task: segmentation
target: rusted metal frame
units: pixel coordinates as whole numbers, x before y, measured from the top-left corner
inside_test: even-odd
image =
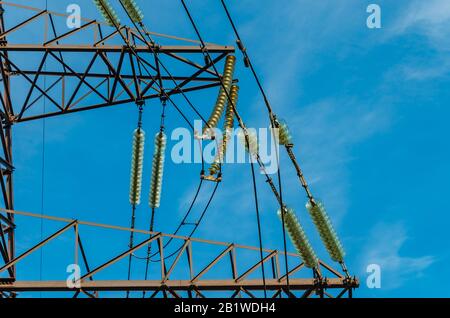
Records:
[[[35,52],[44,51],[50,49],[55,52],[71,52],[75,53],[80,52],[94,52],[96,51],[104,53],[119,53],[124,49],[128,51],[130,49],[122,46],[124,45],[105,45],[99,46],[87,45],[65,44],[44,46],[41,44],[11,44],[9,43],[0,47],[0,51],[21,52]],[[160,46],[154,50],[159,53],[165,53],[167,52],[174,53],[193,54],[202,53],[201,47],[195,46],[189,46],[170,45],[166,46]],[[214,46],[209,49],[210,53],[219,54],[227,53],[228,54],[236,52],[234,48],[223,46]],[[149,53],[149,48],[145,45],[137,46],[132,50],[138,53]]]
[[[120,98],[125,92],[126,91],[122,89],[119,91],[118,92],[115,97],[115,100],[120,100]],[[127,83],[129,84],[126,84],[128,88],[131,88],[132,84],[133,86],[133,81],[131,80]]]
[[[233,293],[230,298],[233,299],[237,297],[239,295],[240,297],[240,292],[241,292],[240,288],[238,289],[236,289]]]
[[[323,263],[325,262],[319,261],[319,265],[323,267],[333,274],[337,276],[339,278],[344,278],[344,276],[340,273],[327,264]]]
[[[144,89],[143,89],[141,93],[143,95],[141,95],[142,97],[145,96],[145,95],[148,91],[149,90],[153,87],[153,84],[157,81],[155,80],[157,79],[153,78],[150,83],[148,83]]]
[[[162,280],[166,275],[166,268],[165,264],[164,251],[163,238],[161,237],[159,237],[157,241],[158,245],[160,259],[161,279]]]
[[[176,54],[169,52],[164,52],[164,54],[169,56],[177,60],[196,68],[200,70],[204,69],[206,67],[203,65],[201,65],[194,62],[186,58]],[[212,65],[212,64],[204,70],[206,72],[216,77],[217,77],[216,73],[214,72],[209,69]],[[225,56],[229,54],[227,53],[226,53]]]
[[[159,84],[159,88],[161,92],[162,95],[165,90],[164,89],[164,87],[163,82],[161,78],[160,60],[159,59],[158,53],[155,52],[154,54],[154,58],[156,69],[158,82]]]
[[[135,97],[124,82],[120,74],[124,58],[125,51],[123,48],[120,55],[119,62],[117,70],[115,70],[115,69],[104,54],[102,53],[99,54],[100,56],[107,66],[111,73],[115,74],[115,79],[113,83],[113,86],[110,93],[109,101],[111,104],[114,100],[114,96],[116,89],[118,81],[119,82],[123,88],[124,89],[125,89],[132,101],[135,101]]]
[[[95,93],[106,102],[109,100],[105,97],[99,92],[90,84],[84,78],[80,76],[69,66],[63,61],[57,57],[54,53],[50,51],[50,55],[52,55],[57,61],[63,65],[73,74],[83,83],[86,85]],[[91,67],[93,66],[91,65],[90,65]]]
[[[2,267],[0,269],[0,273],[9,268],[13,266],[18,262],[38,249],[45,245],[50,241],[59,236],[75,225],[78,222],[75,220],[62,228],[39,243],[26,251],[19,256],[13,259],[6,264]]]
[[[311,294],[315,291],[315,287],[311,288],[310,288],[306,290],[305,291],[300,298],[309,298]]]
[[[70,98],[69,99],[65,108],[65,110],[68,110],[72,104],[72,103],[76,96],[78,92],[82,85],[82,84],[90,70],[94,64],[96,59],[98,55],[96,52],[90,61],[84,73],[81,77],[77,76],[80,80]]]
[[[0,68],[2,76],[2,80],[4,88],[4,94],[6,98],[5,105],[4,103],[5,110],[4,108],[8,121],[10,117],[14,116],[14,112],[12,108],[12,104],[9,85],[10,85],[9,77],[6,73],[5,66],[10,66],[6,58],[4,64],[2,55],[0,55]]]
[[[7,225],[4,225],[0,223],[2,228],[4,232],[4,233],[8,233],[14,229],[14,228]]]
[[[194,276],[194,269],[193,258],[192,243],[190,239],[189,242],[187,246],[186,251],[187,258],[189,270],[189,275],[190,280],[192,280]]]
[[[93,299],[97,298],[96,296],[82,289],[80,289],[82,293],[83,293],[89,297],[89,298],[93,298]]]
[[[5,265],[6,264],[11,260],[9,253],[8,255],[8,248],[9,246],[6,240],[6,235],[4,234],[8,233],[8,235],[13,232],[9,232],[3,228],[1,221],[9,225],[9,229],[14,229],[14,224],[12,224],[10,220],[1,214],[0,215],[0,239],[1,237],[0,245],[2,257],[4,261]],[[8,270],[10,277],[13,277],[14,273],[13,269],[9,268]],[[2,186],[2,191],[5,187],[4,183],[3,176],[2,174],[1,180]],[[6,197],[7,199],[7,195],[6,193]]]
[[[141,64],[149,75],[152,76],[145,66],[146,66],[150,67],[153,71],[157,72],[157,68],[158,67],[154,66],[144,58],[139,55],[138,53],[142,53],[140,52],[132,51],[134,52],[136,57],[139,64]],[[142,52],[145,53],[149,53],[153,58],[154,56],[155,55],[151,52]],[[158,77],[155,74],[154,78]]]
[[[76,108],[76,109],[72,108],[65,111],[57,112],[51,112],[44,114],[37,115],[33,115],[28,117],[24,117],[19,120],[15,120],[15,122],[23,122],[35,120],[67,114],[89,110],[107,107],[112,106],[116,106],[122,104],[127,104],[135,101],[135,97],[131,99],[127,99],[106,103],[98,104]],[[211,88],[220,86],[220,82],[211,84],[196,86],[184,89],[184,93],[189,92]],[[161,97],[160,94],[150,94],[152,95],[142,96],[142,100],[147,100]],[[172,91],[170,95],[180,94],[180,91]]]
[[[236,257],[235,250],[234,248],[229,251],[229,252],[232,275],[232,277],[235,281],[236,280],[238,275],[236,261]]]
[[[194,283],[199,280],[199,278],[205,274],[207,272],[220,260],[231,250],[234,248],[234,244],[231,244],[223,251],[209,264],[201,271],[191,280],[191,283]]]
[[[46,51],[43,56],[41,61],[38,67],[37,73],[35,75],[33,80],[32,85],[28,91],[28,92],[18,117],[21,118],[27,107],[27,106],[32,94],[40,75],[43,68],[47,60],[48,55],[48,51]]]
[[[12,145],[11,124],[11,120],[14,115],[14,111],[12,104],[10,90],[10,79],[9,74],[11,67],[7,59],[9,53],[5,53],[6,58],[4,62],[0,56],[1,74],[3,82],[5,99],[4,100],[2,94],[2,105],[4,108],[4,114],[2,113],[3,118],[0,121],[0,130],[2,146],[3,147],[5,159],[12,165]],[[6,209],[13,209],[13,185],[12,170],[6,175],[6,181],[3,175],[4,171],[0,169],[2,173],[1,179],[2,185],[6,186],[6,195],[3,196]],[[8,243],[2,242],[5,246],[5,251],[9,260],[13,259],[15,254],[15,234],[13,230],[8,233]],[[15,280],[15,266],[12,266],[8,271],[11,280]],[[4,16],[2,13],[0,24],[1,32],[5,32],[5,25]],[[14,215],[7,212],[7,219],[14,225]],[[5,34],[2,38],[2,45],[8,43]],[[3,10],[2,4],[0,2],[0,9]]]
[[[57,37],[56,27],[54,22],[52,14],[49,14],[50,25],[51,25],[54,38],[55,37]],[[58,52],[61,60],[64,61],[63,55],[62,52]],[[64,91],[63,89],[62,96],[63,100],[62,104],[64,107]],[[63,66],[63,67],[64,72],[68,71],[67,70],[65,66]],[[59,44],[59,41],[56,41],[57,44]]]
[[[296,267],[289,271],[287,275],[286,274],[279,278],[278,281],[281,282],[285,280],[286,280],[287,276],[291,276],[291,275],[305,267],[304,264],[305,263],[302,263],[296,266]]]
[[[198,288],[194,287],[192,290],[196,292],[197,295],[201,298],[206,298],[204,294],[199,291]]]
[[[138,81],[137,75],[135,67],[133,54],[130,52],[128,52],[129,59],[132,72],[132,78],[134,83],[136,94],[137,101],[141,99],[141,94],[140,85]]]
[[[204,89],[217,87],[221,86],[220,82],[216,83],[207,84],[199,86],[195,86],[187,88],[179,89],[181,88],[175,88],[167,92],[167,95],[170,96],[177,94],[181,94],[183,92],[185,93],[193,91],[202,90]]]
[[[0,1],[0,5],[5,5],[7,6],[19,8],[28,10],[30,11],[39,12],[42,10],[39,8],[37,8],[9,2],[5,1]],[[61,17],[67,17],[70,15],[51,11],[47,11],[50,13]],[[90,19],[82,18],[80,19],[83,21],[91,21]]]
[[[289,290],[283,287],[282,290],[286,295],[289,298],[297,298],[297,297],[291,290],[290,288]]]
[[[2,161],[9,170],[14,170],[14,168],[11,163],[11,160],[9,152],[7,148],[7,143],[5,135],[4,126],[4,125],[1,118],[0,119],[0,141],[1,141],[4,154],[5,158],[1,158]]]
[[[189,290],[196,291],[194,290],[211,292],[216,291],[229,291],[233,292],[240,288],[243,288],[248,291],[262,291],[264,287],[262,280],[258,279],[248,280],[241,283],[236,283],[231,279],[223,279],[219,280],[200,280],[195,284],[191,284],[190,280],[170,280],[162,285],[160,280],[140,280],[136,281],[120,280],[104,280],[86,281],[82,283],[81,289],[88,291],[124,291],[128,290],[139,291],[152,291],[165,289],[169,288],[176,291],[184,292]],[[15,281],[9,280],[4,284],[0,284],[0,292],[28,292],[39,291],[62,292],[73,292],[79,289],[73,289],[68,286],[65,280],[51,281]],[[316,288],[315,282],[311,279],[293,279],[291,289],[293,291],[307,291],[306,297],[312,293]],[[268,280],[267,289],[273,291],[277,291],[281,289],[285,292],[287,288],[275,280]],[[330,289],[336,289],[348,288],[342,283],[335,281]]]
[[[0,39],[4,38],[8,35],[22,28],[28,24],[32,22],[40,17],[45,14],[49,14],[47,10],[44,10],[16,25],[10,29],[0,34]]]
[[[251,273],[258,268],[269,259],[273,258],[276,253],[276,251],[272,251],[272,252],[257,263],[251,267],[235,280],[237,281],[235,282],[239,282],[243,280]]]
[[[236,261],[236,253],[235,248],[234,248],[229,251],[231,269],[232,273],[232,277],[235,281],[237,279],[238,275],[238,273]],[[236,291],[239,296],[240,298],[241,296],[241,290],[239,289]]]
[[[33,82],[27,75],[22,72],[20,68],[13,63],[9,58],[5,56],[5,54],[0,52],[0,55],[5,58],[11,66],[13,66],[19,74],[23,76],[29,83],[33,84]],[[37,89],[46,97],[58,108],[61,110],[63,110],[62,109],[57,102],[52,99],[46,92],[39,87],[39,85],[32,85]]]
[[[178,264],[179,260],[183,254],[185,252],[190,241],[191,240],[185,240],[185,242],[181,248],[180,251],[172,264],[168,271],[165,275],[162,280],[162,283],[164,283],[168,280],[170,275],[174,269],[177,264]]]
[[[9,200],[5,204],[7,208],[12,209],[14,208],[14,196],[13,177],[12,173],[7,175],[6,180],[7,191],[8,195],[6,199]],[[5,136],[7,151],[9,155],[9,159],[11,163],[13,159],[12,154],[12,128],[10,124],[8,118],[8,123],[5,127]],[[15,256],[15,231],[11,231],[8,235],[8,247],[9,259],[13,259]],[[11,223],[15,224],[15,218],[14,214],[8,212],[7,216]],[[15,278],[15,266],[12,266],[13,275],[12,278]],[[12,108],[10,103],[9,107],[10,106]]]
[[[274,294],[273,296],[272,294],[272,298],[276,298],[280,296],[281,296],[282,290],[283,289],[281,289],[277,290]]]
[[[74,77],[77,75],[70,73],[66,72],[48,71],[40,72],[41,76],[49,76],[70,77]],[[100,79],[112,78],[115,76],[110,74],[94,73],[88,73],[85,78],[102,78]],[[216,77],[197,77],[190,80],[196,82],[217,82],[220,80]],[[191,76],[166,76],[162,75],[161,78],[164,81],[172,80],[172,78],[177,81],[183,81],[191,78]],[[138,80],[142,81],[147,80],[151,80],[157,76],[147,75],[139,75]],[[29,75],[34,75],[38,72],[31,70],[22,70],[23,73]],[[133,79],[133,75],[122,74],[121,77],[124,79]],[[84,73],[77,72],[76,74],[82,76]]]
[[[78,220],[78,224],[81,225],[101,228],[115,230],[130,232],[131,231],[147,235],[153,235],[160,234],[164,237],[185,240],[189,237],[170,234],[163,234],[159,232],[152,232],[148,230],[133,229],[126,227],[105,224]],[[18,215],[42,219],[67,223],[71,223],[74,219],[39,214],[15,210],[0,208],[0,211],[2,211],[12,215]],[[213,245],[226,247],[230,246],[230,243],[209,240],[191,237],[190,240],[197,243],[211,244]],[[236,248],[249,250],[254,251],[260,251],[259,247],[250,246],[235,244],[231,244]],[[288,256],[298,257],[297,253],[292,253],[288,252]],[[274,251],[270,249],[263,249],[263,251],[269,253]]]
[[[178,90],[179,90],[185,86],[194,79],[196,78],[203,73],[208,69],[214,64],[217,63],[227,55],[226,53],[220,55],[212,61],[203,67],[199,70],[192,74],[189,78],[178,84],[177,85],[173,90],[168,92],[168,95],[172,94],[173,91]]]
[[[78,104],[93,93],[92,91],[88,91],[88,92],[84,94],[73,103],[71,107],[73,108],[77,107]],[[104,79],[104,80],[97,84],[95,87],[97,89],[99,88],[106,83],[108,86],[108,79]],[[109,96],[109,87],[107,87],[108,93]]]
[[[41,9],[14,3],[10,3],[5,1],[0,1],[0,5],[3,4],[14,7],[28,10],[30,11],[39,12],[42,10]],[[151,34],[162,37],[171,39],[175,39],[180,41],[184,41],[192,43],[199,43],[199,41],[178,37],[168,35],[159,33],[151,32],[150,31]],[[95,20],[85,18],[81,18],[81,20],[86,22],[93,21],[97,24],[100,29],[101,25],[106,25],[106,23],[99,22]],[[68,17],[69,15],[64,13],[60,13],[53,11],[48,11],[48,13],[56,16],[63,17]],[[130,29],[132,33],[133,31],[134,33],[134,29]],[[212,43],[208,43],[209,45]],[[126,28],[126,26],[123,27]]]
[[[2,225],[1,227],[0,225],[0,239],[1,237],[0,246],[0,253],[2,256],[4,263],[7,264],[10,260],[10,258],[7,252],[8,245],[5,236],[5,232]],[[8,269],[10,277],[13,277],[14,273],[11,268]]]
[[[119,31],[115,30],[113,32],[108,35],[104,37],[102,37],[102,39],[94,43],[94,47],[99,46],[101,44],[102,44],[109,39],[114,37],[115,35],[119,34]],[[122,31],[127,26],[121,26],[119,30]]]
[[[6,107],[3,95],[1,91],[0,92],[0,98],[1,106],[4,108],[2,109],[6,109]],[[2,118],[6,118],[6,113],[2,110],[0,108],[0,121]],[[2,81],[1,77],[0,80],[1,81]]]
[[[61,75],[58,79],[45,89],[46,94],[47,93],[51,91],[64,77],[64,74],[62,77]],[[38,96],[28,105],[26,110],[30,109],[33,105],[37,103],[43,96],[42,94]],[[31,75],[29,74],[33,75],[33,73],[32,72],[22,71],[26,74]],[[41,76],[42,74],[44,76],[46,72],[41,72]]]
[[[48,41],[43,44],[45,46],[47,46],[52,43],[57,42],[60,40],[79,32],[85,29],[86,28],[91,26],[91,25],[96,23],[95,21],[91,21],[83,25],[78,28],[72,29],[72,30],[65,33],[52,39],[53,40]]]
[[[172,294],[173,297],[178,299],[182,298],[172,289],[167,287],[166,290],[171,294]]]
[[[348,288],[345,288],[341,291],[340,292],[335,298],[342,298],[343,294],[344,296],[346,292],[347,292]]]
[[[331,294],[325,291],[323,291],[323,294],[329,298],[333,298],[335,297]]]
[[[83,262],[84,265],[87,272],[90,272],[90,268],[86,254],[82,242],[82,241],[78,231],[76,235],[77,236],[78,246],[82,256]],[[92,275],[90,278],[89,276],[89,280],[93,281],[94,279]],[[95,295],[97,297],[98,297],[98,293],[96,290]]]
[[[151,299],[155,297],[161,290],[162,287],[160,287],[160,288],[155,290],[150,296],[149,298]]]
[[[136,39],[138,40],[143,44],[148,44],[148,43],[145,38],[142,37],[140,32],[138,30],[130,28],[129,31],[130,32],[133,39],[135,45],[137,44]]]
[[[249,291],[245,288],[244,287],[240,287],[240,290],[246,294],[251,298],[256,298],[255,295],[254,295]]]
[[[80,280],[81,282],[91,277],[97,273],[115,263],[120,260],[124,258],[138,249],[149,243],[150,243],[154,240],[157,239],[161,236],[161,232],[145,240],[139,244],[115,257],[101,265],[81,277]]]
[[[0,222],[2,221],[7,224],[7,226],[11,228],[15,228],[16,227],[15,224],[14,224],[7,218],[1,214],[0,215]],[[1,173],[1,169],[0,171]]]
[[[14,170],[14,168],[9,162],[4,159],[0,157],[0,165],[3,165],[5,167],[5,171],[12,172],[10,171]],[[2,170],[4,169],[0,169],[1,170]]]
[[[274,279],[278,279],[279,275],[278,255],[278,252],[271,260],[272,276]]]

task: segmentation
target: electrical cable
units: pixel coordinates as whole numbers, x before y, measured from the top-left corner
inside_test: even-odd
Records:
[[[273,113],[269,100],[250,58],[237,29],[230,12],[225,2],[225,0],[221,0],[221,2],[227,17],[234,32],[237,40],[237,44],[244,57],[244,64],[251,69],[251,71],[262,95],[270,117],[272,123],[272,127],[280,128],[276,117]],[[302,172],[292,151],[293,143],[292,145],[290,141],[284,144],[284,145],[293,164],[297,172],[297,174],[306,193],[312,209],[317,205],[310,191]],[[342,257],[337,259],[341,265],[343,270],[347,276],[349,276],[348,272]],[[318,228],[321,234],[322,238],[325,234]],[[334,243],[339,246],[340,243],[336,237],[337,242]],[[326,230],[332,232],[334,231],[332,228]],[[325,240],[328,247],[329,245],[329,241]],[[329,249],[330,254],[334,254],[330,251]],[[281,126],[281,131],[283,130]],[[342,249],[342,246],[339,247]]]
[[[190,100],[185,93],[178,84],[172,75],[164,64],[159,58],[158,53],[154,50],[153,46],[154,42],[151,37],[149,32],[146,29],[144,24],[140,20],[139,22],[131,16],[128,9],[123,1],[119,1],[138,32],[154,55],[156,61],[165,71],[176,86],[175,90],[178,89],[184,98],[197,115],[199,116],[209,129],[209,124],[203,117]],[[148,43],[145,39],[144,35],[140,31],[135,22],[138,22],[145,34],[149,39],[151,43]],[[202,155],[202,176],[204,171],[204,159]],[[175,233],[180,229],[184,222],[181,222]],[[197,197],[198,191],[191,205],[192,207]],[[187,218],[190,212],[191,207],[184,217]],[[201,222],[197,222],[194,232],[197,228]],[[166,93],[166,98],[167,96],[173,105],[174,103]],[[171,240],[169,240],[168,244],[163,247],[169,246]],[[139,62],[140,57],[136,54],[137,58]],[[219,164],[219,169],[221,172],[221,164]],[[202,143],[199,140],[200,148]],[[200,181],[199,188],[200,188],[202,184]],[[211,200],[214,195],[215,191],[214,190]],[[141,259],[143,258],[137,257],[136,255],[134,256]],[[193,129],[192,125],[189,126]],[[148,75],[150,73],[147,71]],[[159,87],[157,82],[155,81]]]
[[[196,24],[189,10],[186,5],[184,0],[180,0],[190,21],[201,43],[202,47],[202,52],[207,60],[211,60],[211,56],[208,50]],[[221,85],[225,92],[227,97],[228,101],[232,107],[240,126],[243,130],[245,137],[246,144],[248,149],[250,148],[249,137],[248,132],[236,108],[230,95],[225,86],[223,79],[221,79]],[[212,66],[218,77],[219,76],[219,72],[214,64]],[[287,250],[285,247],[286,267],[287,271]],[[260,166],[262,163],[260,160],[258,154],[257,156]],[[289,291],[289,279],[287,279],[287,287]],[[257,207],[258,203],[255,196],[255,204]],[[281,203],[282,207],[282,198],[280,195]],[[278,174],[279,179],[280,181],[280,174]],[[261,262],[263,265],[263,261],[261,258]],[[284,235],[284,239],[286,239],[285,234]],[[284,222],[283,224],[283,230],[284,228]],[[281,188],[281,182],[280,185]]]

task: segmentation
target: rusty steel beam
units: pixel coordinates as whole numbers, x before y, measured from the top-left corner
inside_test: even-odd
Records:
[[[88,291],[158,291],[161,287],[179,291],[197,290],[204,291],[232,291],[241,289],[254,291],[263,290],[264,285],[261,279],[250,279],[237,282],[231,279],[229,280],[201,280],[194,282],[187,280],[167,280],[162,284],[160,280],[104,280],[86,281],[81,284],[81,289]],[[68,288],[66,281],[18,281],[9,283],[0,284],[0,291],[5,292],[29,292],[38,291],[61,292],[68,292],[80,290],[77,288]],[[290,279],[290,290],[315,290],[317,285],[314,279],[299,279]],[[327,281],[323,288],[340,288],[344,289],[351,288],[357,288],[359,284],[358,280],[353,280],[349,283],[344,279],[334,278]],[[285,288],[285,284],[281,283],[275,279],[266,279],[266,288],[269,290],[279,290]]]
[[[119,53],[123,50],[127,52],[131,52],[131,50],[121,45],[103,45],[99,46],[89,45],[70,45],[62,44],[54,45],[32,44],[8,44],[0,46],[0,51],[19,52],[44,52],[48,51],[57,52],[79,52],[83,53],[92,52]],[[153,49],[156,53],[182,53],[191,54],[195,53],[200,54],[202,53],[202,47],[198,46],[161,45],[163,46],[154,46]],[[236,49],[232,46],[227,46],[211,45],[206,47],[210,53],[234,53]],[[133,50],[139,53],[146,53],[151,52],[148,46],[144,45],[138,45]]]

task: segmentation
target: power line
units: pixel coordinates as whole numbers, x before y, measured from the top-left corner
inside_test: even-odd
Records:
[[[220,79],[221,85],[225,92],[228,100],[234,112],[240,126],[243,130],[247,147],[249,150],[249,137],[247,129],[242,119],[237,110],[236,105],[234,105],[233,101],[229,93],[226,88],[222,79]],[[201,43],[202,47],[202,51],[205,57],[209,60],[211,60],[211,56],[208,50],[196,24],[191,14],[184,1],[185,0],[180,0],[192,25]],[[255,204],[257,212],[258,218],[259,220],[259,210],[257,196],[256,191],[254,192],[255,198]],[[256,153],[257,160],[260,166],[265,166],[260,159],[258,153]],[[218,77],[219,76],[219,72],[214,64],[212,66]],[[262,255],[262,249],[261,251],[261,258],[262,270],[264,270]],[[254,186],[256,189],[256,181],[257,180],[253,179]],[[282,197],[280,195],[280,203],[283,207],[282,201]],[[289,281],[287,278],[288,290],[289,288]],[[287,255],[286,257],[286,270],[287,268]],[[281,188],[281,184],[279,181],[279,185]],[[278,175],[279,179],[280,181],[280,175]],[[286,252],[286,246],[285,248],[285,254]]]

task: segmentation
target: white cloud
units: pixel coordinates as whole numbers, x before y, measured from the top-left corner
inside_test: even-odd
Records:
[[[442,49],[444,44],[446,49],[450,48],[447,40],[450,29],[450,2],[446,0],[430,0],[428,1],[412,1],[406,9],[402,9],[402,12],[406,12],[396,21],[398,21],[392,30],[393,30],[393,35],[399,35],[407,33],[419,33],[428,37],[431,43]]]
[[[391,28],[388,28],[384,41],[406,36],[415,35],[421,36],[420,45],[430,49],[425,56],[408,56],[408,52],[405,52],[405,56],[404,63],[394,68],[392,72],[396,78],[400,73],[407,80],[423,81],[441,77],[446,75],[450,70],[450,60],[449,56],[450,46],[448,39],[450,35],[450,2],[446,0],[438,0],[420,1],[416,0],[409,3],[406,8],[401,8],[399,17]]]
[[[401,250],[410,237],[408,236],[404,225],[400,223],[393,224],[379,223],[373,228],[367,241],[363,267],[365,268],[368,264],[378,264],[381,268],[382,289],[392,289],[400,287],[409,280],[414,279],[422,275],[426,269],[432,265],[435,261],[434,256],[426,256],[412,257],[402,255]]]

